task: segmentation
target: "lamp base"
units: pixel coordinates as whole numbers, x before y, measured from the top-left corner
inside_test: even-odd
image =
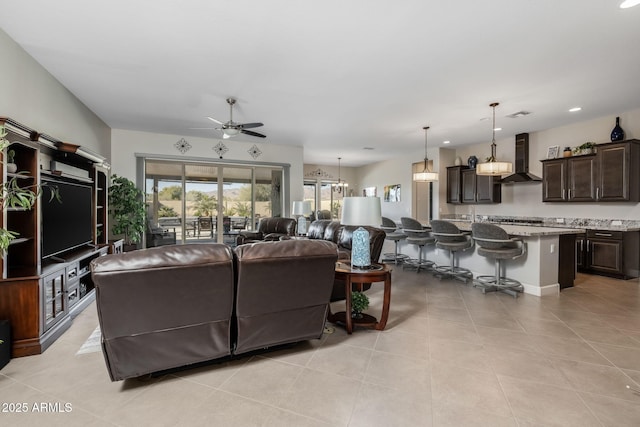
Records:
[[[380,265],[372,264],[364,266],[353,265],[351,262],[350,264],[352,268],[352,269],[365,270],[382,270],[384,266]]]

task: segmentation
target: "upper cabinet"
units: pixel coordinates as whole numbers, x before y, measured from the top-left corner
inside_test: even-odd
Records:
[[[476,175],[476,171],[466,166],[453,166],[447,168],[447,203],[460,204],[468,204],[501,203],[501,190],[500,177]]]
[[[557,159],[543,160],[543,202],[616,202],[623,201],[640,202],[640,140],[628,140],[621,142],[602,144],[597,146],[597,152],[593,154]]]

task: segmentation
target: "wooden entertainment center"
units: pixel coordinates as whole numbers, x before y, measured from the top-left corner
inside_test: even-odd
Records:
[[[43,232],[42,227],[42,203],[51,203],[39,197],[31,211],[7,207],[0,211],[0,217],[3,228],[19,233],[19,237],[12,241],[7,253],[1,260],[0,299],[0,319],[8,319],[12,326],[12,357],[40,354],[66,330],[70,327],[73,318],[95,299],[95,292],[89,269],[90,262],[95,258],[107,254],[109,250],[107,219],[107,189],[109,181],[109,167],[104,158],[80,146],[60,141],[31,129],[8,118],[0,118],[0,125],[4,126],[8,134],[6,138],[11,142],[9,149],[14,150],[17,173],[7,172],[6,160],[2,165],[2,184],[15,177],[21,187],[34,187],[42,184],[44,179],[54,179],[61,183],[91,189],[91,232],[90,241],[46,257],[42,253]],[[61,227],[74,225],[60,223]]]

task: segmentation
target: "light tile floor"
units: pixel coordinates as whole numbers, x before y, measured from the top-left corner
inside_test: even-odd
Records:
[[[396,268],[393,274],[391,313],[386,331],[358,330],[349,337],[340,326],[322,338],[279,351],[184,371],[149,380],[130,380],[113,383],[109,380],[101,353],[75,354],[98,324],[94,303],[75,319],[72,327],[42,355],[13,359],[0,373],[0,400],[2,404],[0,415],[0,425],[67,426],[333,426],[640,426],[640,396],[625,388],[629,385],[640,390],[640,286],[638,280],[623,281],[594,276],[579,275],[576,287],[565,290],[558,296],[539,298],[523,294],[518,300],[503,294],[482,294],[480,290],[466,285]],[[38,403],[67,405],[71,412],[34,412],[33,405]],[[372,314],[381,307],[381,286],[375,285],[370,294]],[[16,403],[27,403],[27,412],[15,413]]]

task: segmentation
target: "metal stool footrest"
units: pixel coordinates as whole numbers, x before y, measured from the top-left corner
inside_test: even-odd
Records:
[[[462,281],[466,283],[470,280],[473,280],[473,273],[468,269],[456,266],[455,267],[447,266],[436,266],[435,269],[434,276],[441,278],[454,278]]]
[[[492,292],[503,292],[513,296],[514,298],[518,298],[518,293],[522,293],[524,291],[524,287],[519,281],[505,277],[499,277],[498,281],[496,281],[496,277],[492,275],[485,275],[481,276],[477,276],[473,285],[475,287],[481,287],[483,293]]]
[[[400,264],[406,262],[409,258],[409,256],[405,254],[385,253],[384,253],[381,261],[384,263],[391,263]]]
[[[421,260],[414,258],[408,258],[404,260],[403,269],[409,268],[413,269],[414,267],[418,272],[422,269],[426,271],[430,271],[435,269],[436,265],[433,261],[427,260]]]

